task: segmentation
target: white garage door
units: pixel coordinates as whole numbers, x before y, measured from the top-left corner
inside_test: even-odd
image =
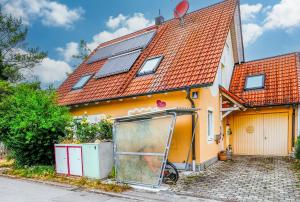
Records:
[[[288,113],[271,113],[269,114],[248,115],[238,116],[234,117],[234,121],[233,142],[233,150],[235,154],[248,155],[271,155],[284,156],[288,155]]]

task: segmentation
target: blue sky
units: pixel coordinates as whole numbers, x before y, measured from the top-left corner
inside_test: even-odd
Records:
[[[42,0],[0,0],[3,12],[22,18],[24,22],[29,28],[28,39],[27,41],[29,45],[34,47],[38,46],[40,49],[48,52],[48,58],[35,68],[33,75],[37,77],[46,85],[53,83],[57,85],[66,77],[66,72],[71,72],[78,61],[74,61],[71,56],[75,54],[78,50],[78,42],[82,39],[88,42],[89,47],[93,48],[98,44],[106,40],[123,35],[152,24],[160,9],[163,16],[167,19],[172,18],[174,6],[181,0],[111,0],[107,1],[103,0],[62,0],[58,1]],[[241,6],[243,26],[246,59],[251,60],[285,53],[289,52],[300,51],[300,7],[299,0],[241,0]],[[190,0],[190,12],[206,6],[219,2],[219,0]]]

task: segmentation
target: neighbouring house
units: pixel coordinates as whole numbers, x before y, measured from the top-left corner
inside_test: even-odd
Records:
[[[295,53],[245,63],[244,55],[239,4],[239,0],[226,0],[187,14],[184,19],[184,23],[180,23],[178,19],[173,19],[163,22],[159,18],[156,25],[99,45],[91,54],[66,80],[58,90],[58,100],[60,105],[70,106],[72,115],[77,116],[86,115],[92,119],[105,115],[116,117],[124,116],[129,113],[141,111],[151,108],[171,108],[176,107],[199,108],[197,124],[192,116],[179,117],[176,123],[168,159],[179,168],[183,167],[191,144],[192,136],[192,126],[196,125],[192,154],[189,163],[196,162],[197,168],[201,169],[217,160],[218,152],[225,149],[230,144],[235,154],[252,155],[276,155],[285,156],[291,153],[298,129],[299,115],[298,104],[300,100],[299,89],[300,84],[299,75],[299,55]]]

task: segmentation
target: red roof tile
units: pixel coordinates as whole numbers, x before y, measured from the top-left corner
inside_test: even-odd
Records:
[[[182,27],[177,19],[167,21],[158,27],[154,26],[100,45],[105,46],[153,29],[157,29],[157,34],[149,45],[137,60],[129,72],[98,79],[92,78],[83,89],[75,91],[71,91],[72,86],[78,81],[80,77],[88,73],[95,73],[104,65],[105,60],[100,61],[90,64],[82,63],[67,79],[58,90],[59,103],[63,105],[70,105],[117,98],[172,90],[184,88],[189,86],[193,87],[212,84],[215,78],[217,70],[225,43],[233,18],[234,12],[239,0],[225,0],[225,1],[197,11],[188,14],[185,18],[185,25]],[[140,77],[136,77],[137,72],[145,60],[151,56],[163,55],[164,59],[154,74]]]
[[[254,107],[258,106],[262,106],[279,105],[288,104],[299,103],[300,99],[299,92],[300,70],[299,53],[293,53],[291,54],[284,55],[248,62],[244,63],[236,66],[233,73],[230,89],[230,92],[234,94],[244,100],[248,106]],[[265,85],[264,89],[253,90],[249,90],[245,91],[244,89],[246,77],[252,75],[256,75],[259,74],[265,74]]]
[[[239,97],[232,93],[223,87],[221,86],[219,87],[220,91],[224,93],[230,97],[235,101],[240,104],[243,105],[245,104],[245,101]]]

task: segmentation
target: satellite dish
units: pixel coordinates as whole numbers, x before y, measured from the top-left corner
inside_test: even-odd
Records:
[[[174,17],[180,19],[181,23],[183,23],[183,19],[187,12],[189,8],[189,4],[188,0],[182,0],[176,7],[174,10]]]

